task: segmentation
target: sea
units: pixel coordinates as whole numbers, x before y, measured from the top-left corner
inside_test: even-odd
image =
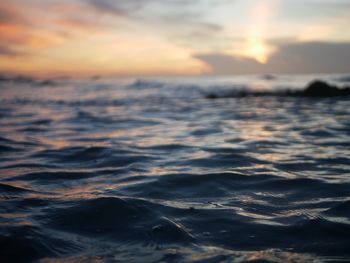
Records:
[[[18,77],[0,78],[0,262],[202,262],[350,262],[350,97],[312,98],[281,96],[224,96],[241,90],[265,92],[302,89],[313,80],[319,79],[338,86],[350,86],[350,78],[344,75],[255,75],[220,77],[180,77],[108,78],[96,76],[92,78],[69,78],[63,77],[46,80]],[[208,99],[208,93],[222,95],[216,99]]]

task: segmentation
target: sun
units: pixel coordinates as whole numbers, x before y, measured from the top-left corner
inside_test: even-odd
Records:
[[[268,60],[268,58],[272,51],[270,47],[261,39],[253,37],[252,38],[248,38],[246,41],[244,53],[245,56],[255,59],[258,62],[262,64],[266,64]]]

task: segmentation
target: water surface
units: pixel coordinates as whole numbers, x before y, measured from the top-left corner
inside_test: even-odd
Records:
[[[345,98],[325,98],[321,99],[277,97],[252,97],[209,100],[204,97],[212,91],[224,93],[243,89],[266,90],[288,88],[301,88],[317,76],[281,76],[265,79],[260,76],[229,78],[187,78],[68,80],[61,79],[48,83],[3,81],[0,85],[0,256],[1,262],[18,262],[59,259],[74,261],[143,262],[350,262],[350,100]],[[332,83],[337,83],[335,76],[320,76]]]

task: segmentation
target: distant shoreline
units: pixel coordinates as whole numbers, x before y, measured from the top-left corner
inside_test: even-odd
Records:
[[[274,91],[243,91],[233,92],[230,94],[221,95],[214,93],[210,93],[206,95],[207,100],[208,99],[232,98],[253,97],[278,96],[297,97],[312,97],[316,98],[334,97],[350,96],[350,87],[342,87],[342,88],[332,85],[331,85],[326,82],[318,80],[315,80],[306,86],[303,90],[299,90],[295,91],[294,90]]]

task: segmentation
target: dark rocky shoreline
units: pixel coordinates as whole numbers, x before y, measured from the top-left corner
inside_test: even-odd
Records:
[[[272,96],[277,96],[300,97],[311,97],[318,98],[335,97],[350,96],[350,87],[345,87],[341,88],[327,83],[323,81],[317,80],[310,83],[307,87],[302,90],[292,91],[294,90],[274,91],[255,91],[257,92],[249,91],[240,91],[222,95],[214,93],[207,94],[206,98],[210,99],[229,98],[255,97]]]

